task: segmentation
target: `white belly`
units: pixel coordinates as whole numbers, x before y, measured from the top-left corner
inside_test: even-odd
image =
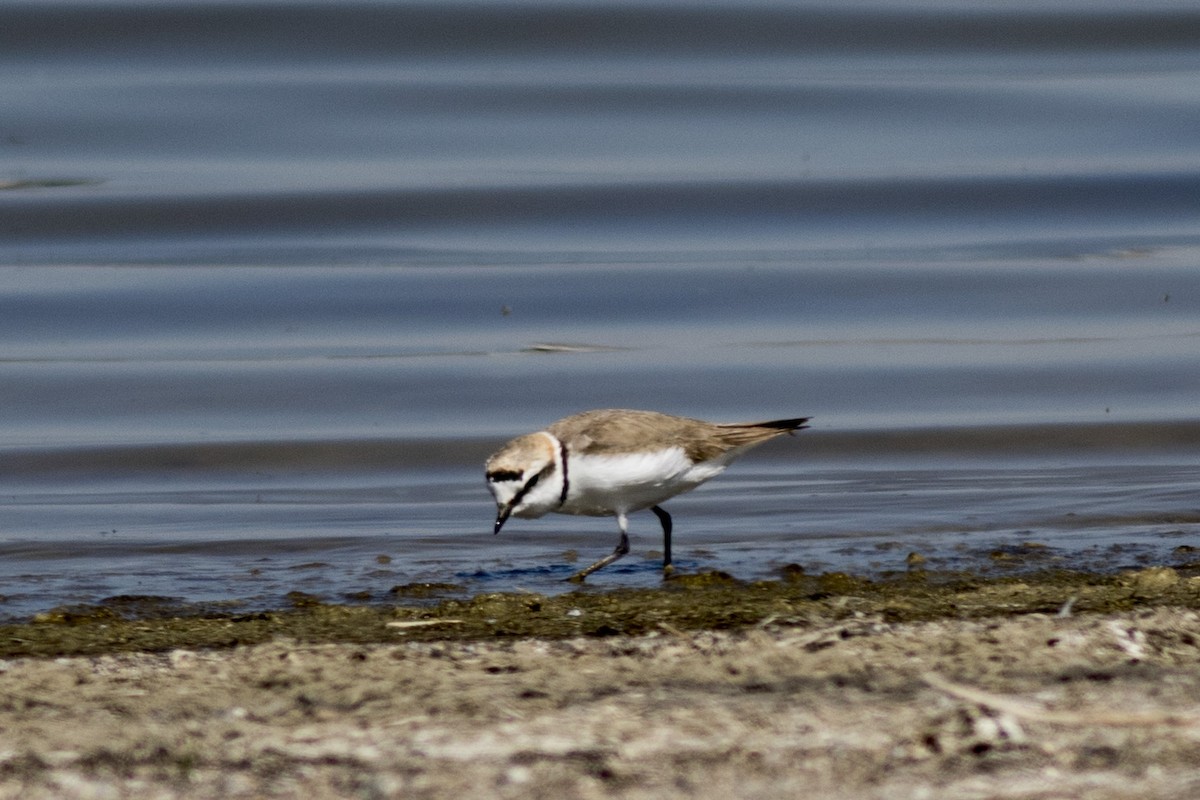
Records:
[[[686,456],[682,448],[674,447],[653,452],[594,456],[579,455],[568,457],[568,474],[569,490],[566,502],[555,511],[568,514],[602,516],[633,512],[661,503],[674,496],[692,489],[723,471],[727,464],[717,461],[694,464]]]

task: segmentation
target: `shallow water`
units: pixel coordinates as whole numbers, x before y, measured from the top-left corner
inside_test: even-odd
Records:
[[[495,538],[480,463],[503,440],[587,407],[641,407],[728,421],[813,415],[813,429],[748,457],[715,482],[672,502],[680,566],[759,578],[788,563],[865,573],[899,569],[914,549],[936,567],[1083,564],[1112,568],[1184,559],[1200,537],[1200,414],[1200,16],[1186,4],[1067,4],[1050,13],[1033,4],[633,4],[526,4],[497,1],[480,4],[13,3],[0,16],[0,504],[0,615],[23,616],[52,606],[133,594],[276,605],[287,591],[384,599],[390,586],[417,581],[455,582],[464,589],[560,589],[559,579],[615,544],[615,523],[602,519],[514,520]],[[633,556],[592,579],[604,586],[656,581],[657,522],[635,515]]]

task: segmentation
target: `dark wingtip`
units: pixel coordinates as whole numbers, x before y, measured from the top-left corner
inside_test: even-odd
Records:
[[[807,424],[811,419],[811,417],[804,417],[769,421],[755,424],[755,427],[761,427],[765,428],[776,429],[790,433],[808,428]]]

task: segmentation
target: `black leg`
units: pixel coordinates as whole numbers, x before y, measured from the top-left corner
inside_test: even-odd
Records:
[[[617,545],[612,553],[571,576],[566,580],[576,583],[582,583],[588,575],[618,560],[628,553],[630,548],[627,532],[627,519],[624,513],[617,515],[620,532],[620,537]]]
[[[664,570],[669,570],[672,566],[671,537],[673,524],[671,516],[668,512],[656,505],[651,507],[651,509],[662,523],[664,548]]]
[[[618,544],[612,553],[573,575],[566,580],[576,583],[581,583],[589,575],[621,558],[628,553],[630,548],[627,535],[622,531]]]

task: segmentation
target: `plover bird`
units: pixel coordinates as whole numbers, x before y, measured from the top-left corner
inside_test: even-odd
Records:
[[[671,545],[672,517],[658,505],[671,497],[691,490],[724,471],[728,464],[747,450],[777,436],[803,429],[809,417],[753,423],[719,424],[647,411],[604,409],[585,412],[559,420],[544,430],[513,439],[486,461],[486,478],[498,508],[493,532],[498,534],[508,517],[538,518],[548,513],[617,517],[620,534],[615,551],[569,578],[577,582],[629,553],[627,514],[649,508],[659,519],[663,529],[664,573],[672,569]]]

